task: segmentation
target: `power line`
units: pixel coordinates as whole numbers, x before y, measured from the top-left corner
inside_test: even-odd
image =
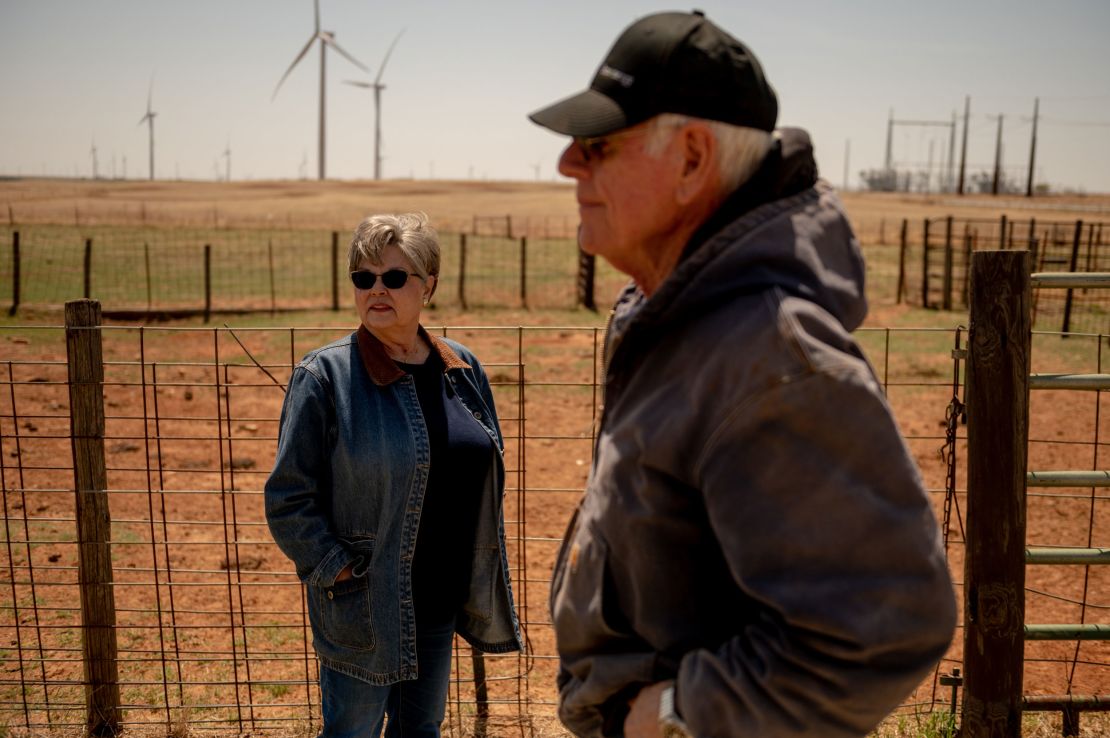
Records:
[[[1055,125],[1079,127],[1110,127],[1110,121],[1076,121],[1048,118],[1042,117],[1040,122]]]

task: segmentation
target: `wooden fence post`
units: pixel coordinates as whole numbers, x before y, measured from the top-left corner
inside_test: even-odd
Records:
[[[467,255],[467,233],[460,233],[460,252],[458,286],[458,299],[463,310],[467,309],[467,305],[465,291],[466,265]]]
[[[339,265],[338,232],[334,231],[332,233],[331,251],[332,273],[332,307],[333,311],[339,311]]]
[[[203,314],[205,323],[209,323],[211,311],[211,244],[205,244],[204,249],[203,265],[204,275],[204,309]]]
[[[78,300],[65,303],[65,316],[77,534],[79,547],[79,569],[86,707],[88,734],[95,736],[118,735],[120,719],[120,699],[117,660],[118,656],[111,554],[110,517],[104,444],[105,422],[103,398],[103,365],[100,327],[101,307],[99,301]]]
[[[15,316],[20,302],[20,284],[21,280],[20,271],[21,262],[20,249],[20,233],[17,229],[12,235],[12,303],[8,312],[9,316]]]
[[[1027,444],[1031,333],[1030,316],[1030,264],[1028,251],[980,251],[972,259],[969,348],[967,368],[968,501],[966,526],[964,667],[965,683],[961,738],[1021,738],[1023,667]]]
[[[91,299],[91,277],[92,255],[92,238],[87,238],[85,242],[83,265],[83,295],[85,299]]]
[[[527,290],[527,236],[520,236],[520,296],[522,307],[528,309]]]
[[[473,733],[476,738],[485,738],[488,734],[488,726],[490,714],[487,680],[484,657],[483,653],[476,649],[472,649],[471,657],[474,680],[476,715],[476,719]]]
[[[896,289],[896,304],[901,304],[905,287],[905,266],[908,244],[908,219],[903,218],[901,225],[898,270],[898,277]]]

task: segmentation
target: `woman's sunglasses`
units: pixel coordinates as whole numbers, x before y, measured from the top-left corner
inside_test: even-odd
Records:
[[[379,275],[367,270],[350,271],[350,278],[355,287],[362,290],[368,290],[374,287],[379,276],[384,286],[389,289],[399,289],[405,286],[410,276],[417,276],[402,269],[391,269]]]

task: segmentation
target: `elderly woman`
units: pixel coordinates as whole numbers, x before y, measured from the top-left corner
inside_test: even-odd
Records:
[[[372,216],[358,224],[347,257],[360,324],[353,334],[309,353],[292,372],[282,412],[275,466],[265,486],[266,515],[273,536],[305,584],[314,645],[319,658],[324,738],[379,736],[387,715],[386,736],[437,736],[444,716],[454,632],[484,652],[508,652],[523,648],[511,592],[502,513],[504,473],[503,444],[489,383],[479,361],[460,343],[430,335],[420,324],[421,311],[437,287],[440,260],[437,236],[422,214]]]

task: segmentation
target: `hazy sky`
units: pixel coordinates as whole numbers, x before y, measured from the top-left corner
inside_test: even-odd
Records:
[[[306,55],[271,102],[276,83],[313,32],[313,0],[0,0],[0,174],[90,176],[94,141],[101,176],[148,176],[148,127],[140,124],[153,78],[156,177],[209,178],[225,175],[229,145],[232,179],[316,177],[319,48]],[[1110,0],[935,0],[928,2],[873,0],[713,1],[697,6],[756,51],[780,97],[780,124],[809,128],[823,175],[837,185],[844,184],[846,153],[851,187],[859,185],[858,171],[883,165],[889,110],[897,120],[950,122],[971,96],[969,171],[993,167],[998,114],[1003,118],[1003,161],[1007,174],[1023,183],[1028,162],[1034,97],[1041,98],[1036,180],[1086,191],[1110,191]],[[394,36],[404,32],[385,70],[383,100],[384,175],[388,177],[550,180],[563,139],[528,122],[528,112],[585,87],[619,31],[645,13],[685,6],[637,0],[562,0],[558,2],[411,0],[389,3],[366,0],[320,0],[322,29],[334,32],[338,44],[372,70],[368,75],[334,52],[327,57],[327,174],[338,179],[372,177],[373,106],[370,91],[343,84],[343,80],[371,80]],[[940,166],[947,156],[949,128],[898,125],[892,142],[895,163]]]

